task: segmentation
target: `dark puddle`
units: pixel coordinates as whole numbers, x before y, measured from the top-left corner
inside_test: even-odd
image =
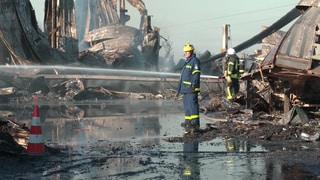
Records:
[[[132,101],[119,100],[82,104],[72,104],[56,105],[40,104],[40,113],[44,139],[47,146],[61,149],[61,153],[41,157],[1,156],[2,160],[8,163],[0,172],[4,178],[29,179],[159,179],[265,179],[310,179],[319,177],[319,165],[286,164],[280,161],[268,159],[269,150],[258,144],[243,140],[216,138],[210,141],[199,142],[195,141],[170,143],[162,140],[166,137],[181,137],[183,131],[180,125],[183,112],[181,102],[169,100],[136,100]],[[2,111],[7,110],[20,123],[25,123],[30,127],[32,112],[32,107],[20,105],[15,107],[9,106],[1,106]]]

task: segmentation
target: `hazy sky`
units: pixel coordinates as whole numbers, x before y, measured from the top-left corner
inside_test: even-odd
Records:
[[[260,32],[263,26],[269,26],[288,12],[295,7],[299,0],[211,0],[143,0],[148,10],[149,15],[152,15],[152,26],[156,26],[160,28],[160,32],[162,36],[172,41],[175,55],[175,59],[182,58],[182,51],[183,45],[187,42],[193,43],[197,51],[201,53],[207,50],[214,54],[219,53],[222,45],[222,28],[223,24],[231,24],[231,40],[233,47],[250,38]],[[139,12],[127,3],[126,7],[128,10],[127,14],[131,16],[131,20],[127,25],[138,28],[140,19]],[[44,1],[40,0],[30,0],[35,9],[40,27],[43,23]],[[247,49],[243,51],[247,53],[252,53],[254,49],[261,47],[260,45]],[[282,30],[287,30],[289,26],[287,26]]]

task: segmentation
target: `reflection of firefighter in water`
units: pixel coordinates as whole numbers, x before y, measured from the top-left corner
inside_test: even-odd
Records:
[[[249,152],[250,150],[250,146],[247,141],[242,140],[238,140],[231,138],[227,138],[226,141],[226,150],[229,152]]]
[[[181,175],[181,179],[200,179],[200,165],[198,161],[198,152],[199,142],[195,141],[191,142],[185,142],[183,145],[183,154],[181,162],[181,169],[182,167]]]

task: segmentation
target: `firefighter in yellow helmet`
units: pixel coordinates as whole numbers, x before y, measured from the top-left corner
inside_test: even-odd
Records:
[[[231,48],[229,48],[224,59],[224,76],[226,80],[227,84],[226,91],[227,95],[227,99],[232,102],[239,91],[240,87],[239,82],[239,76],[241,72],[239,72],[239,58],[236,54],[236,53],[235,49]]]
[[[186,58],[185,63],[181,72],[180,79],[178,85],[178,93],[181,93],[183,96],[183,102],[185,114],[185,121],[181,124],[185,131],[185,134],[192,134],[198,130],[200,126],[199,113],[198,93],[200,92],[200,76],[201,72],[200,67],[200,62],[195,53],[194,52],[194,47],[191,43],[186,43],[183,48],[184,54]]]

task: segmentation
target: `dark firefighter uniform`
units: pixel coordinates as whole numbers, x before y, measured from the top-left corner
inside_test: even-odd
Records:
[[[199,118],[199,113],[198,94],[200,91],[200,76],[201,72],[200,67],[200,62],[199,60],[193,52],[194,48],[191,44],[187,43],[184,47],[184,51],[186,56],[186,60],[181,73],[180,79],[178,85],[178,92],[182,94],[183,94],[183,102],[185,114],[185,120],[183,124],[182,122],[182,125],[185,129],[186,134],[190,132],[191,131],[196,130],[198,129],[200,125]]]
[[[183,145],[183,155],[181,158],[181,174],[180,176],[182,180],[195,180],[200,179],[200,166],[198,154],[199,146],[199,142],[197,141],[191,141],[189,142],[185,142]]]
[[[244,73],[239,71],[239,58],[235,53],[234,49],[230,48],[229,50],[228,48],[227,55],[225,60],[225,64],[224,75],[226,79],[227,83],[226,91],[228,100],[232,100],[234,99],[236,94],[238,93],[240,88],[239,81],[239,77],[240,73]]]

